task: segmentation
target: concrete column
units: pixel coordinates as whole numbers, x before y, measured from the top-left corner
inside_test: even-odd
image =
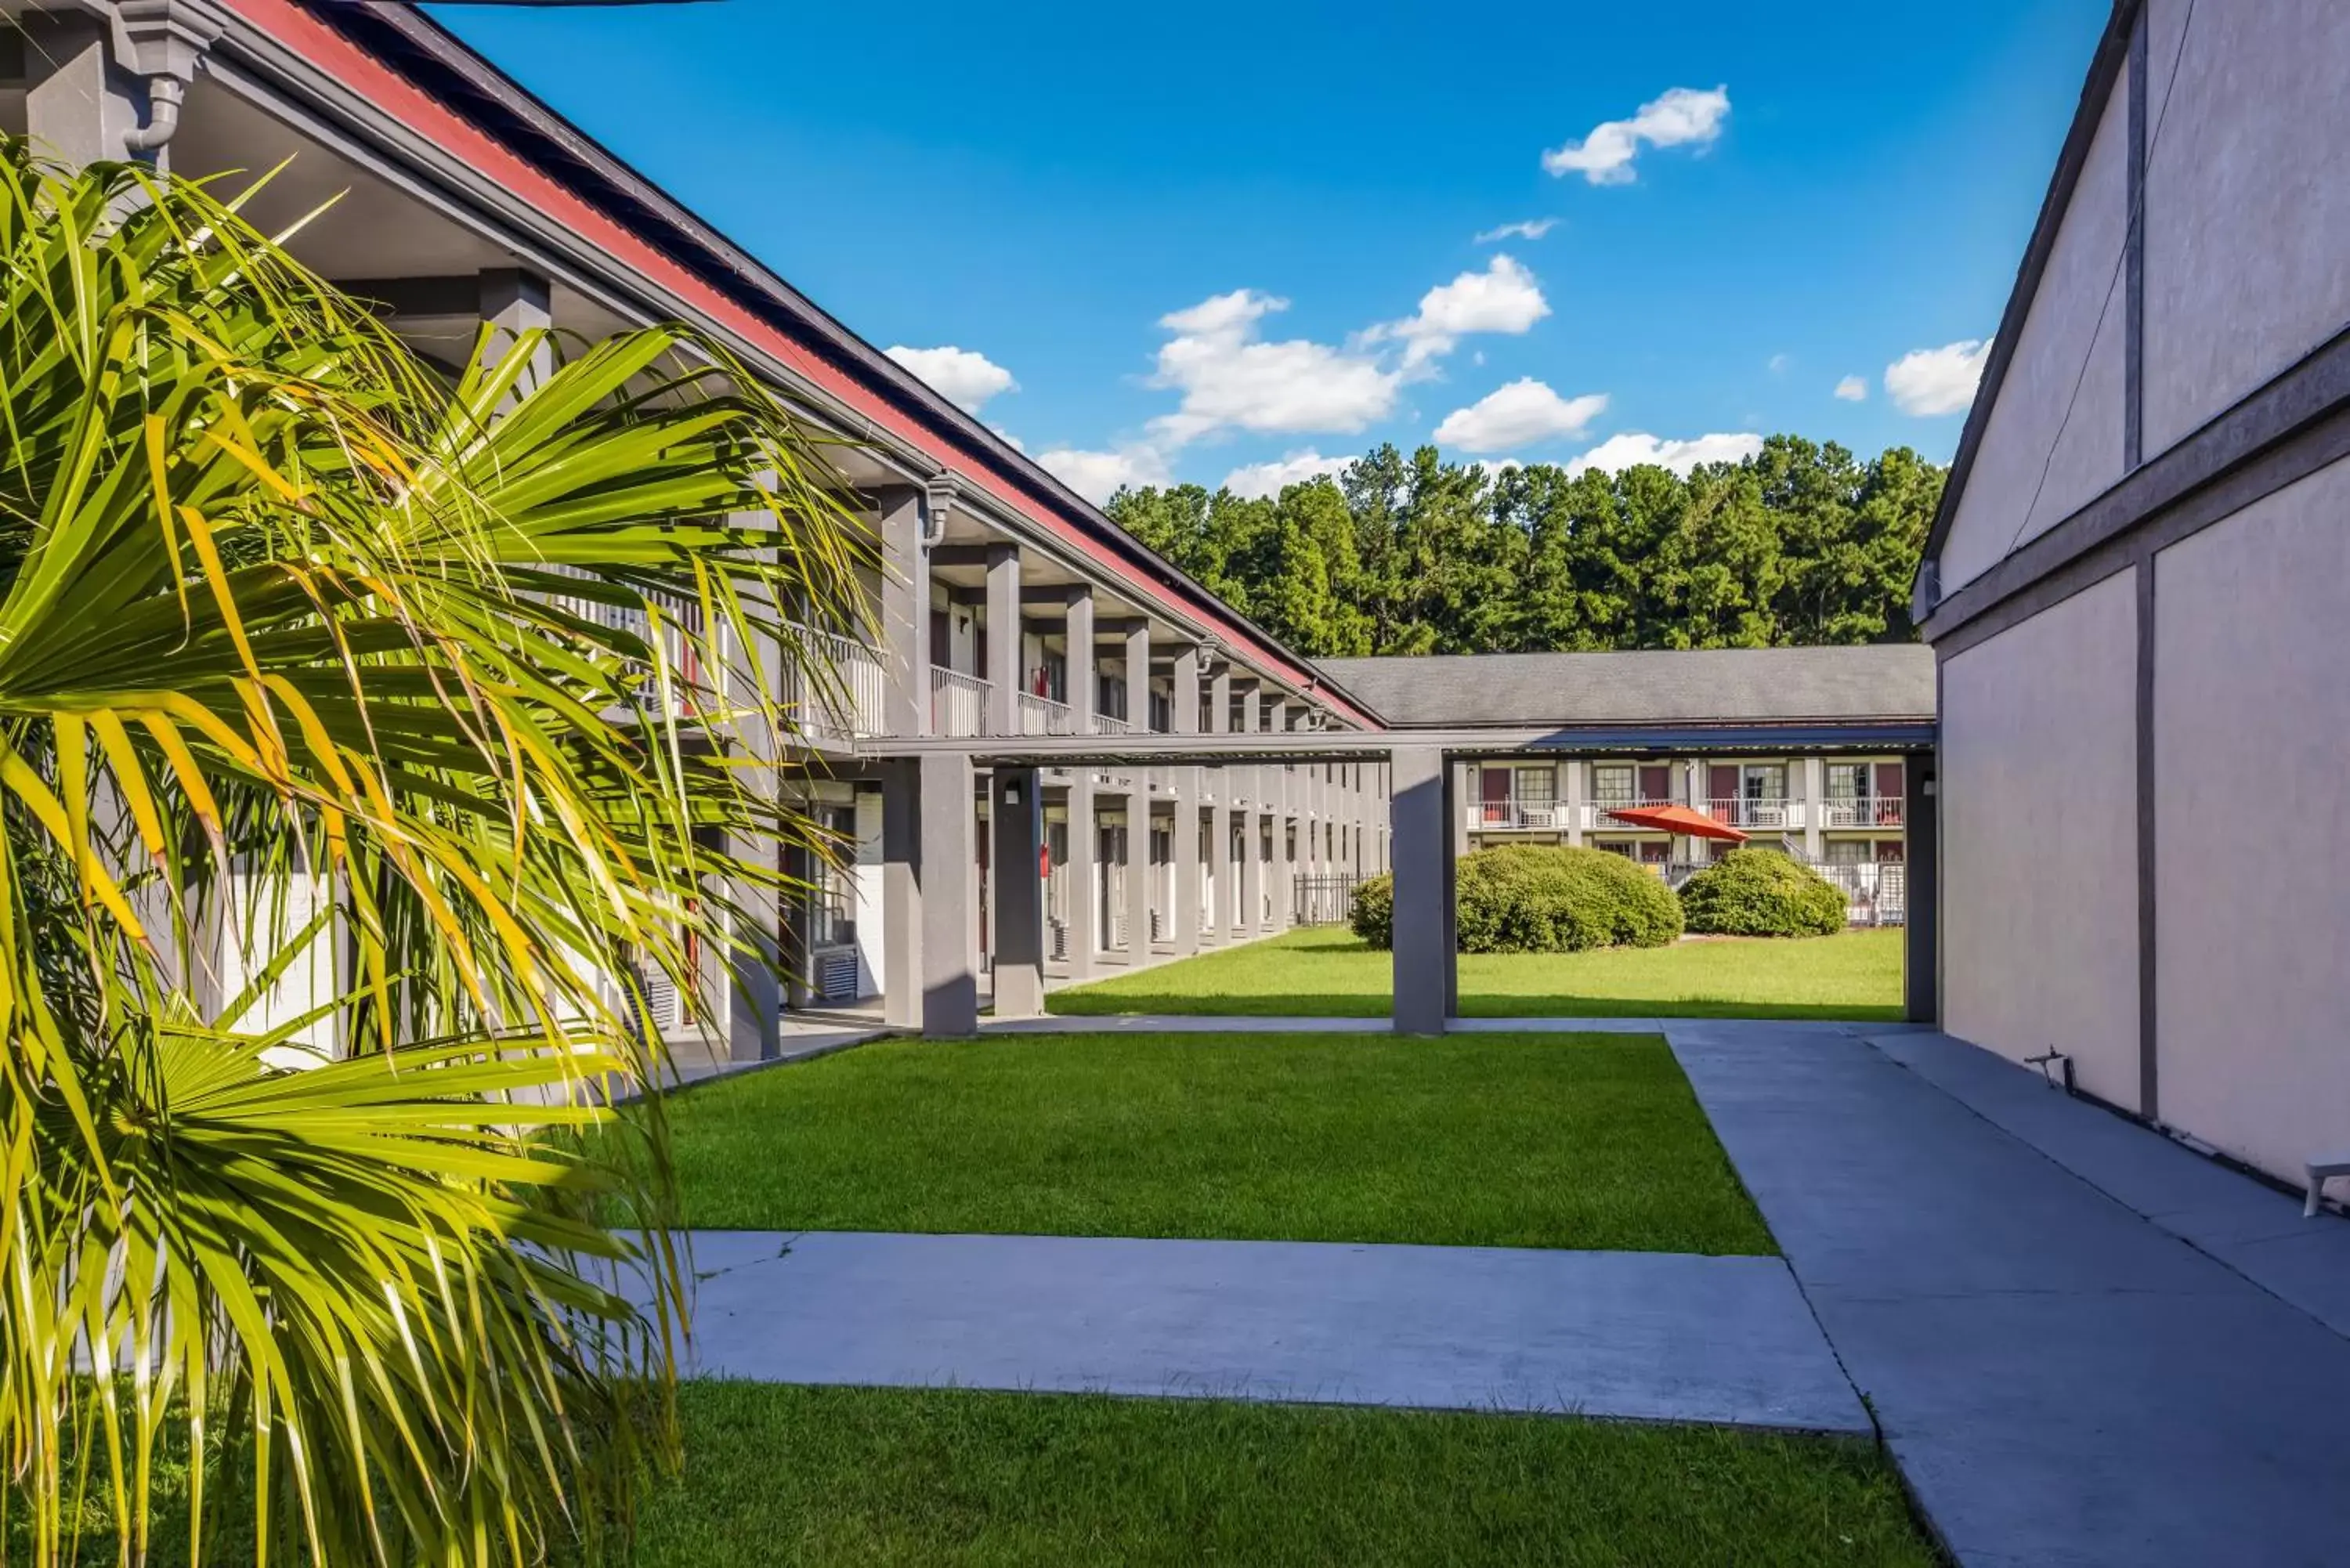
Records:
[[[771,1061],[780,1051],[785,961],[782,899],[773,884],[752,877],[730,889],[735,907],[727,1014],[730,1057],[737,1061]],[[719,738],[752,763],[743,775],[746,785],[763,800],[774,802],[781,792],[780,734],[764,720],[729,722]],[[740,680],[770,696],[782,689],[782,649],[774,638],[754,632],[749,648],[736,647],[730,628],[720,637],[726,667],[717,682],[723,691]],[[727,847],[735,860],[768,874],[782,870],[781,847],[774,835],[754,831],[735,836]],[[766,514],[736,513],[729,519],[736,527],[756,527],[766,522]],[[776,607],[756,594],[745,606],[754,617],[775,615]],[[795,957],[794,970],[806,973],[805,950]]]
[[[1571,846],[1582,846],[1585,842],[1585,817],[1590,794],[1590,765],[1586,760],[1576,758],[1561,764],[1563,805],[1567,829],[1565,842]]]
[[[1149,852],[1151,821],[1150,796],[1145,776],[1138,772],[1132,782],[1127,807],[1128,825],[1124,864],[1126,915],[1128,932],[1127,960],[1129,970],[1146,967],[1152,960],[1150,924],[1153,877]]]
[[[1289,929],[1295,920],[1295,867],[1289,840],[1295,808],[1295,782],[1298,776],[1293,764],[1284,762],[1269,769],[1274,861],[1269,872],[1272,878],[1273,919],[1270,929],[1274,934]],[[1285,698],[1277,698],[1270,704],[1270,723],[1274,732],[1289,733],[1295,708]]]
[[[525,351],[530,363],[515,382],[512,393],[501,403],[501,411],[519,402],[553,373],[551,286],[545,276],[521,268],[493,268],[479,273],[479,313],[481,321],[489,330],[480,348],[483,367],[494,370],[514,352]],[[523,347],[523,335],[536,332],[525,350]]]
[[[1270,927],[1264,909],[1266,856],[1263,841],[1264,818],[1269,811],[1267,769],[1262,764],[1252,764],[1238,770],[1242,785],[1238,793],[1244,804],[1244,828],[1240,881],[1241,909],[1238,934],[1244,938],[1263,934]],[[1236,689],[1240,708],[1237,728],[1243,733],[1261,733],[1263,713],[1261,688],[1253,680],[1240,683]]]
[[[1912,1023],[1938,1023],[1941,955],[1939,933],[1939,885],[1938,753],[1929,751],[1909,753],[1905,759],[1905,1017]]]
[[[1476,764],[1454,763],[1448,776],[1448,792],[1461,808],[1454,812],[1450,826],[1450,842],[1455,857],[1471,852],[1471,839],[1468,826],[1467,803],[1482,798],[1481,791],[1474,786],[1478,769]]]
[[[1202,770],[1197,766],[1170,769],[1175,809],[1171,845],[1175,869],[1171,929],[1178,955],[1196,954],[1201,945],[1201,866],[1199,841],[1199,822],[1203,793]],[[1180,649],[1174,660],[1171,732],[1180,734],[1201,733],[1200,694],[1200,650],[1196,646]]]
[[[1804,802],[1804,841],[1807,855],[1814,861],[1823,860],[1825,852],[1824,826],[1825,796],[1825,760],[1815,755],[1802,759],[1802,795]]]
[[[991,809],[993,897],[991,908],[994,1013],[999,1017],[1033,1017],[1043,1012],[1045,930],[1040,852],[1044,842],[1041,792],[1037,770],[998,765],[991,774]]]
[[[1150,721],[1149,690],[1151,638],[1148,621],[1139,618],[1128,625],[1124,639],[1125,683],[1128,721],[1137,732],[1149,732],[1153,727]]]
[[[1099,710],[1099,668],[1096,647],[1096,614],[1090,588],[1077,591],[1068,601],[1066,627],[1067,684],[1067,698],[1078,733],[1092,733],[1094,717]]]
[[[1018,545],[1006,544],[988,545],[985,566],[986,623],[988,637],[988,667],[983,673],[990,684],[987,717],[988,732],[1000,737],[1021,733],[1020,703],[1023,639],[1020,603],[1021,564]]]
[[[1397,1033],[1418,1034],[1441,1034],[1455,1009],[1457,997],[1454,905],[1455,862],[1447,821],[1453,813],[1452,771],[1440,750],[1407,746],[1393,753],[1392,823],[1396,883],[1394,908],[1394,1021]]]
[[[978,992],[973,956],[973,935],[976,922],[974,771],[968,755],[937,754],[920,758],[919,859],[920,885],[922,991],[921,1026],[926,1036],[967,1037],[977,1033]]]
[[[892,1028],[913,1029],[923,1025],[925,982],[921,813],[922,781],[919,768],[911,762],[898,761],[882,763],[883,944],[883,1011],[885,1023]]]
[[[879,628],[885,682],[883,732],[894,737],[919,737],[931,731],[931,572],[926,541],[928,500],[920,490],[906,486],[890,488],[877,494],[883,564]]]
[[[1066,969],[1070,981],[1080,982],[1095,975],[1097,950],[1101,944],[1097,932],[1098,880],[1096,812],[1096,778],[1091,763],[1073,767],[1067,793],[1068,851],[1064,877],[1068,889],[1066,931],[1068,951]]]

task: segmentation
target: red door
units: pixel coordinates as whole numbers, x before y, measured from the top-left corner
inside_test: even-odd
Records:
[[[1905,793],[1905,770],[1902,763],[1876,763],[1874,792],[1877,798],[1874,808],[1875,823],[1883,826],[1898,826],[1901,821],[1901,805]]]
[[[1506,827],[1509,824],[1512,774],[1505,768],[1484,768],[1481,774],[1481,820],[1484,826]]]
[[[1738,800],[1740,784],[1740,771],[1736,765],[1717,765],[1710,767],[1709,781],[1710,804],[1705,809],[1723,821],[1734,826],[1739,824]]]
[[[1644,804],[1669,801],[1670,796],[1670,768],[1666,764],[1641,765],[1638,770],[1638,786],[1640,802]]]

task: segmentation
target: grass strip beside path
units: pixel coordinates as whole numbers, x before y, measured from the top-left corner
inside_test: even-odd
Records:
[[[1371,1035],[1035,1035],[956,1043],[902,1040],[712,1083],[674,1096],[668,1106],[687,1223],[696,1227],[1291,1240],[1754,1253],[1776,1250],[1661,1037],[1616,1034],[1498,1034],[1419,1040]]]
[[[1544,1417],[1196,1401],[700,1383],[681,1391],[688,1457],[685,1479],[657,1495],[640,1523],[639,1568],[728,1568],[790,1564],[1246,1563],[1254,1568],[1450,1564],[1931,1564],[1936,1559],[1910,1520],[1891,1464],[1863,1442]]]
[[[1458,959],[1461,1015],[1485,1017],[1730,1017],[1898,1021],[1902,1015],[1902,931],[1873,929],[1804,940],[1701,939],[1659,949],[1617,949],[1570,954],[1464,954]],[[1058,1014],[1197,1014],[1386,1017],[1392,1012],[1392,955],[1368,947],[1344,927],[1315,927],[1050,993],[1046,1009]]]

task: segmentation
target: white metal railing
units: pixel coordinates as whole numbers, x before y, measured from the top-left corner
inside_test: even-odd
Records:
[[[1555,798],[1523,799],[1513,795],[1501,799],[1484,798],[1467,803],[1464,818],[1470,831],[1557,830],[1568,826],[1569,815],[1566,805]]]
[[[1075,712],[1069,704],[1028,692],[1017,693],[1021,733],[1034,735],[1068,735],[1076,732]]]
[[[1830,797],[1821,803],[1821,827],[1827,828],[1902,827],[1905,820],[1903,797],[1895,796]]]
[[[1804,802],[1780,798],[1752,798],[1735,796],[1712,798],[1705,803],[1706,813],[1723,824],[1743,829],[1768,832],[1784,831],[1804,826]]]
[[[848,740],[879,736],[886,732],[888,675],[879,655],[872,649],[839,634],[795,625],[794,631],[813,659],[829,668],[826,673],[816,673],[796,663],[785,664],[782,699],[800,732],[815,739]]]
[[[1896,861],[1854,863],[1832,863],[1816,866],[1814,869],[1843,891],[1846,898],[1848,925],[1860,926],[1899,926],[1906,922],[1906,863]]]
[[[1647,831],[1637,825],[1619,821],[1610,815],[1613,811],[1648,808],[1684,804],[1669,798],[1643,796],[1636,799],[1586,802],[1583,806],[1583,826],[1586,830],[1606,832]]]
[[[989,733],[987,719],[991,690],[989,681],[957,670],[934,666],[931,670],[931,712],[932,734],[953,737],[978,737]]]
[[[1089,717],[1089,732],[1098,735],[1123,735],[1134,732],[1134,727],[1128,720],[1106,714],[1097,713]]]

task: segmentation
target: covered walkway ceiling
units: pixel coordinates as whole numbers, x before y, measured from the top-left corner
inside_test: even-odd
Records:
[[[1456,759],[1521,756],[1531,752],[1556,755],[1770,755],[1795,749],[1875,754],[1930,749],[1936,742],[1936,726],[1929,721],[1790,725],[1599,727],[1375,731],[1304,731],[1186,734],[1166,733],[897,738],[873,743],[873,756],[961,755],[983,764],[1061,766],[1083,763],[1174,764],[1257,763],[1383,758],[1398,751],[1438,751]]]

